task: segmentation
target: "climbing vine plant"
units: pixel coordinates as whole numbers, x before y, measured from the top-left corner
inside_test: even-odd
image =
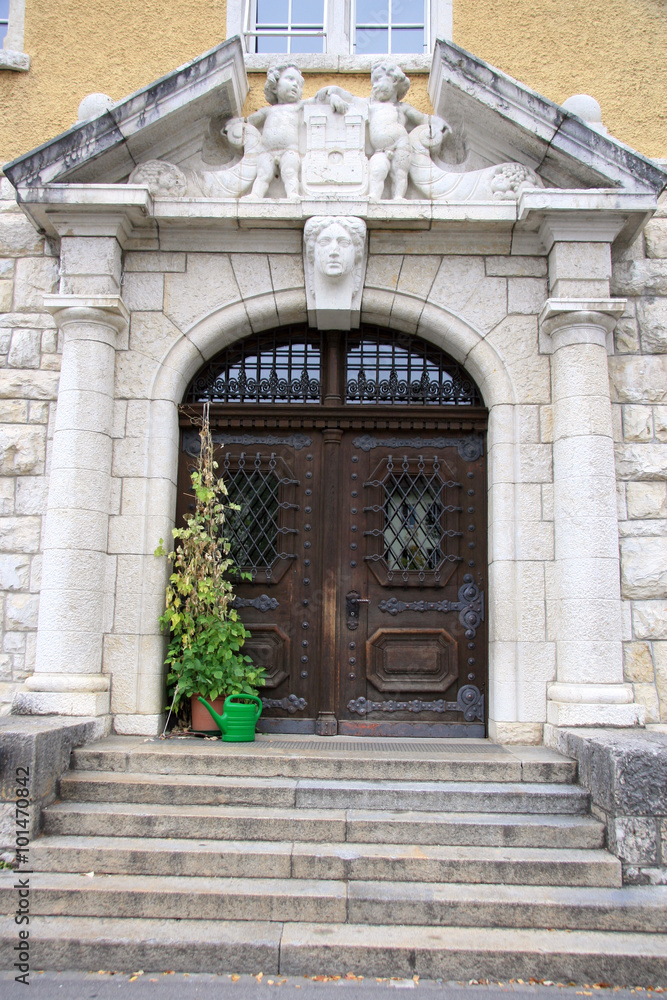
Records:
[[[208,408],[206,405],[200,432],[200,448],[197,464],[191,475],[195,504],[194,512],[187,516],[185,526],[172,529],[176,548],[168,553],[161,538],[154,555],[167,557],[173,564],[167,587],[165,610],[159,620],[162,628],[170,637],[166,660],[169,670],[167,682],[177,714],[182,701],[194,695],[202,695],[211,701],[221,696],[238,695],[256,695],[264,680],[264,669],[255,665],[249,656],[242,653],[243,644],[249,635],[233,606],[234,594],[230,575],[239,578],[230,555],[230,544],[224,532],[227,513],[240,509],[230,502],[224,482],[217,474],[218,463],[214,460]]]

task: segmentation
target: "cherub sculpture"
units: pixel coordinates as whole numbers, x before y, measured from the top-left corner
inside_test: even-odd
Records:
[[[283,182],[287,199],[299,197],[299,180],[301,157],[299,145],[303,106],[307,103],[328,102],[335,111],[346,111],[346,104],[333,92],[337,88],[326,88],[310,99],[302,99],[304,78],[293,63],[281,63],[268,69],[264,93],[269,104],[248,117],[249,124],[261,130],[262,148],[257,161],[257,176],[248,198],[257,199],[264,198],[274,177],[279,174]]]
[[[421,112],[403,100],[410,86],[410,80],[397,63],[384,59],[373,64],[371,75],[371,95],[368,105],[368,139],[371,150],[370,163],[369,195],[372,200],[379,200],[383,198],[385,183],[389,178],[392,200],[402,200],[406,196],[411,158],[411,150],[408,133],[417,126],[427,123],[434,118]],[[327,89],[331,97],[335,95],[347,103],[355,100],[352,94],[337,87],[331,87]],[[438,117],[437,122],[443,138],[450,130],[448,124]]]
[[[374,63],[371,74],[371,96],[369,104],[369,140],[373,151],[370,161],[370,175],[369,194],[372,200],[382,199],[385,182],[388,176],[391,186],[391,197],[395,200],[404,199],[407,190],[411,153],[408,132],[417,126],[428,122],[430,117],[402,100],[410,87],[410,80],[399,66],[392,61],[384,60]],[[449,126],[440,119],[443,135],[449,131]]]

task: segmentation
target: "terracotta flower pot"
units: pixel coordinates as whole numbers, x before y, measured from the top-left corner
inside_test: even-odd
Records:
[[[198,701],[198,694],[191,696],[191,716],[192,714],[191,728],[193,732],[202,732],[208,735],[219,735],[219,731],[207,709]],[[224,708],[225,697],[220,697],[210,703],[216,712],[222,715]]]

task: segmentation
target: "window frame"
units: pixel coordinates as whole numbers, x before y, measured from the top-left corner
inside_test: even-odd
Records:
[[[322,72],[330,71],[347,73],[368,72],[373,64],[382,54],[366,55],[356,55],[353,48],[354,0],[327,0],[326,22],[323,29],[326,33],[326,50],[319,54],[293,53],[256,53],[249,50],[247,33],[248,17],[254,9],[253,0],[227,0],[226,37],[240,36],[244,50],[248,71],[258,72],[266,69],[282,56],[292,61],[304,72]],[[402,66],[409,73],[429,73],[435,39],[439,38],[451,40],[453,23],[453,0],[426,0],[426,11],[429,28],[425,52],[412,54],[397,53]]]
[[[431,47],[430,17],[431,13],[431,0],[422,0],[423,19],[421,23],[403,22],[394,22],[392,16],[393,5],[398,0],[386,0],[388,14],[387,21],[377,25],[361,24],[361,30],[376,28],[386,29],[388,36],[388,52],[371,53],[375,59],[386,55],[413,55],[428,54]],[[423,28],[424,40],[421,53],[393,52],[391,42],[393,29],[399,26],[403,28]],[[357,32],[360,27],[357,23],[356,10],[356,0],[352,1],[351,8],[351,18],[350,33],[352,53],[357,56],[356,43]]]
[[[24,45],[25,0],[9,0],[9,6],[7,24],[7,30],[0,53],[0,70],[8,70],[18,72],[26,72],[30,67],[30,56],[23,51]]]
[[[321,29],[310,28],[306,29],[293,28],[291,16],[292,10],[292,0],[288,0],[288,27],[284,30],[279,29],[263,28],[258,29],[256,16],[257,0],[244,0],[243,29],[244,49],[254,55],[289,55],[316,55],[327,54],[328,28],[328,8],[331,0],[323,0],[323,21]],[[322,38],[323,49],[321,53],[292,53],[291,48],[291,39],[300,37],[313,38]],[[262,37],[287,39],[287,48],[286,52],[264,53],[253,52],[253,45]]]

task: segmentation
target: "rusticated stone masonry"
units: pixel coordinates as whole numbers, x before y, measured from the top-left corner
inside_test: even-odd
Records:
[[[60,341],[52,316],[43,310],[42,295],[55,289],[58,277],[58,252],[39,236],[16,205],[14,193],[6,178],[0,179],[0,620],[2,631],[0,650],[0,711],[8,711],[15,687],[33,671],[40,585],[42,517],[45,511],[48,486],[48,457],[58,386],[60,362]]]
[[[621,565],[621,581],[624,611],[624,678],[634,685],[636,699],[646,706],[648,723],[667,723],[667,200],[663,194],[657,214],[648,224],[644,233],[613,266],[612,293],[627,298],[627,308],[615,331],[615,356],[609,359],[614,416]]]

